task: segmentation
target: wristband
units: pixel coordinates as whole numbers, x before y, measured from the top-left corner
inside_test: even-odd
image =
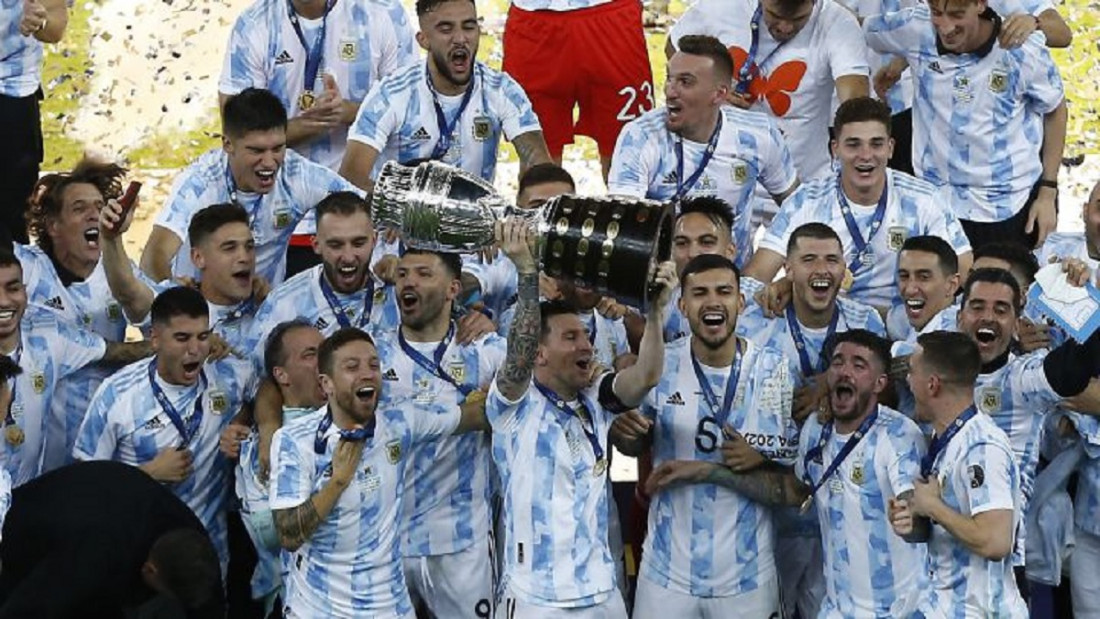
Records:
[[[1041,179],[1038,182],[1039,187],[1044,187],[1053,189],[1058,192],[1058,184],[1056,180]]]

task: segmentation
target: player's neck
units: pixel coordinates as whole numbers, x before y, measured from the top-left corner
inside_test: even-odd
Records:
[[[915,323],[911,323],[911,325],[915,331],[920,332],[942,312],[949,306],[949,301],[944,300],[939,307],[929,307],[930,302],[926,301],[925,310],[931,310],[924,313],[925,318]]]
[[[440,342],[445,338],[450,326],[450,304],[446,304],[440,313],[426,324],[418,328],[414,328],[403,323],[400,328],[404,337],[407,341],[423,343],[426,342]]]
[[[863,205],[877,204],[885,190],[886,182],[886,173],[884,172],[876,182],[870,185],[863,187],[856,186],[852,180],[842,174],[841,186],[846,198],[851,202]]]
[[[460,84],[453,82],[440,72],[437,67],[433,56],[429,55],[427,67],[431,78],[432,86],[438,93],[447,96],[452,96],[459,95],[465,92],[467,88],[472,86],[473,79],[468,80],[466,83]]]
[[[75,276],[82,280],[87,279],[94,270],[99,260],[89,260],[55,245],[50,253],[55,262]]]
[[[814,309],[797,295],[794,295],[792,302],[796,318],[802,326],[812,329],[819,329],[827,327],[830,323],[836,310],[837,302],[835,296],[831,303],[824,309],[819,311]]]
[[[290,0],[294,10],[301,18],[308,19],[318,19],[324,16],[325,8],[328,0]]]
[[[543,365],[535,369],[535,379],[542,385],[564,400],[569,401],[576,399],[578,391],[558,378],[557,374],[550,370]]]
[[[706,345],[699,337],[692,336],[691,347],[692,352],[698,361],[703,364],[713,368],[721,368],[728,367],[733,364],[738,348],[738,336],[732,336],[718,348],[712,348]]]
[[[936,436],[942,436],[953,422],[974,405],[973,396],[972,392],[967,392],[954,397],[948,396],[935,405],[934,414],[932,423]]]
[[[964,52],[969,53],[977,51],[985,45],[994,34],[994,21],[984,18],[979,20],[979,27],[975,30],[973,35],[966,43]]]
[[[13,353],[19,345],[21,340],[21,327],[17,327],[11,334],[0,338],[0,354],[9,355]]]
[[[363,422],[358,421],[349,414],[342,410],[334,400],[330,400],[328,406],[333,420],[333,424],[340,430],[353,430],[359,427],[363,427],[371,425],[374,420],[374,412],[372,411],[367,420]]]
[[[834,429],[837,434],[850,434],[858,430],[865,420],[876,411],[878,404],[877,397],[872,397],[868,404],[868,406],[858,417],[844,420],[836,419],[834,423]]]
[[[200,275],[199,290],[206,301],[215,305],[222,306],[233,306],[243,301],[245,299],[235,299],[219,291],[211,284],[209,279]]]
[[[707,120],[690,127],[685,127],[681,133],[683,139],[699,143],[708,143],[719,121],[720,108],[715,108],[711,112]]]

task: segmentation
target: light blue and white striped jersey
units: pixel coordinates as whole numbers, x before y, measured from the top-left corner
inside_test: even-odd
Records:
[[[744,110],[727,104],[721,108],[719,136],[713,155],[695,184],[687,191],[686,196],[714,196],[727,201],[735,215],[732,233],[738,251],[737,262],[743,267],[752,253],[751,211],[755,186],[759,183],[772,195],[785,193],[798,178],[792,157],[774,119],[762,112]],[[617,140],[608,179],[608,193],[665,201],[674,198],[682,181],[679,174],[690,180],[702,162],[709,144],[684,139],[682,172],[676,155],[679,138],[666,128],[667,108],[663,106],[647,112],[624,126]]]
[[[559,12],[564,12],[584,9],[605,4],[613,0],[512,0],[512,4],[521,9],[529,11],[544,10]]]
[[[895,54],[908,58],[916,87],[913,109],[913,165],[918,175],[938,186],[949,186],[943,197],[948,209],[960,219],[982,222],[1005,221],[1022,208],[1041,173],[1042,116],[1052,111],[1064,98],[1062,80],[1040,32],[1032,35],[1021,47],[1005,51],[995,40],[988,55],[939,53],[928,6],[922,5],[902,11],[868,18],[862,25],[869,45],[878,52]]]
[[[759,304],[755,302],[754,296],[764,285],[752,278],[744,277],[741,281],[741,289],[747,304],[737,321],[737,333],[760,346],[773,348],[783,353],[789,363],[789,372],[796,388],[801,387],[830,362],[822,357],[829,328],[809,328],[797,322],[805,343],[807,358],[815,368],[813,375],[804,375],[799,354],[799,349],[785,314],[772,318],[767,318]],[[864,329],[886,338],[885,326],[877,310],[871,306],[838,296],[836,302],[837,321],[835,333],[841,333],[853,329]]]
[[[98,264],[86,280],[74,282],[67,286],[63,283],[49,255],[36,245],[24,245],[16,243],[13,248],[22,265],[24,282],[30,305],[55,313],[63,320],[89,330],[112,342],[124,341],[127,321],[120,306],[111,295],[102,264]],[[92,396],[100,382],[114,370],[103,364],[94,363],[61,380],[56,387],[48,420],[47,441],[43,457],[42,472],[47,472],[71,462],[71,451],[79,427]]]
[[[252,433],[240,443],[240,450],[234,477],[236,494],[240,501],[240,510],[257,554],[257,562],[251,581],[251,591],[253,599],[260,599],[281,587],[283,567],[280,546],[269,503],[269,489],[266,483],[260,479],[260,456],[258,431],[254,429]],[[284,425],[304,416],[313,413],[313,409],[282,407]]]
[[[203,376],[193,386],[170,385],[157,374],[155,380],[178,412],[186,427],[198,409],[196,401],[201,398],[202,416],[194,435],[186,445],[191,452],[193,473],[185,480],[167,487],[193,511],[206,528],[224,565],[228,557],[226,513],[229,484],[230,464],[219,450],[220,434],[245,403],[253,398],[257,387],[256,377],[250,363],[231,356],[219,361],[207,361],[202,368]],[[157,363],[154,357],[127,365],[104,381],[93,398],[73,450],[73,456],[80,460],[109,460],[140,466],[152,461],[160,451],[183,446],[184,439],[158,401],[151,387],[148,371],[151,363]]]
[[[459,436],[450,436],[419,444],[409,454],[401,516],[402,553],[407,558],[455,553],[485,542],[490,528],[489,508],[491,456],[489,435],[484,432],[472,432]],[[465,398],[453,384],[420,365],[401,348],[397,330],[378,331],[375,341],[388,397],[405,401],[404,407],[409,416],[426,417],[453,416]],[[440,358],[439,367],[458,383],[471,390],[482,388],[485,392],[505,358],[505,340],[495,334],[489,334],[468,345],[459,345],[453,336]],[[434,360],[435,351],[440,342],[406,342],[430,362]]]
[[[513,78],[476,61],[469,87],[474,88],[468,104],[454,128],[450,147],[443,155],[441,160],[489,181],[493,181],[501,135],[510,142],[522,134],[541,130],[539,122],[523,89]],[[430,157],[440,137],[432,91],[428,86],[426,61],[421,61],[384,78],[375,84],[361,106],[348,136],[349,140],[363,143],[381,153],[391,148],[398,162]],[[446,117],[451,121],[459,109],[464,95],[450,96],[439,94],[438,101]]]
[[[887,321],[888,330],[892,327],[899,331],[898,335],[891,334],[890,339],[894,340],[891,346],[891,354],[894,358],[911,355],[915,352],[918,337],[923,334],[938,331],[957,331],[957,315],[961,307],[956,303],[938,312],[918,333],[909,323],[904,312],[904,305],[895,305],[888,316]],[[906,380],[893,381],[898,398],[898,404],[897,409],[911,419],[915,419],[915,400]],[[921,427],[931,433],[931,425],[921,423]],[[902,331],[901,323],[906,330]]]
[[[46,448],[57,441],[49,434],[56,429],[50,414],[54,399],[60,395],[57,389],[64,378],[72,376],[81,369],[103,358],[106,352],[106,342],[100,335],[59,317],[56,313],[28,306],[20,325],[20,342],[16,351],[8,351],[7,355],[17,362],[23,370],[21,374],[8,381],[14,393],[10,410],[14,422],[24,432],[24,440],[18,447],[5,440],[0,441],[0,464],[9,472],[16,487],[33,479],[43,472],[42,466]]]
[[[219,93],[233,95],[251,87],[267,89],[280,99],[291,119],[299,115],[299,97],[305,89],[319,94],[324,91],[322,76],[327,73],[333,77],[345,102],[361,102],[378,79],[416,61],[413,32],[409,18],[401,4],[395,0],[344,0],[334,5],[326,20],[323,53],[315,84],[304,84],[307,51],[300,41],[289,16],[287,0],[257,0],[238,17],[231,33],[219,83]],[[303,156],[335,171],[340,167],[346,145],[347,127],[339,127],[294,149]],[[307,45],[312,46],[320,32],[323,19],[298,19]]]
[[[268,334],[280,323],[299,318],[308,321],[327,337],[341,327],[335,312],[341,311],[353,326],[358,326],[376,335],[382,332],[395,330],[401,322],[393,285],[383,285],[372,273],[371,280],[375,284],[368,300],[367,287],[350,294],[333,293],[341,306],[335,309],[328,303],[320,284],[324,265],[317,265],[292,277],[273,289],[258,310],[253,321],[251,335],[247,337],[245,347],[256,357],[257,369],[263,366],[262,356]],[[370,307],[369,318],[364,319],[364,310],[368,303]]]
[[[332,511],[305,543],[295,553],[284,552],[288,568],[284,606],[293,617],[414,617],[403,575],[399,539],[401,506],[408,455],[416,443],[450,434],[457,428],[461,416],[456,408],[447,415],[409,415],[402,402],[383,398],[375,413],[376,425],[374,435],[364,448],[353,481],[344,489]],[[328,411],[327,407],[282,426],[273,437],[271,460],[270,505],[273,510],[293,509],[303,504],[328,483],[332,474],[332,459],[340,436],[334,423],[323,433],[323,453],[316,453],[317,432]]]
[[[237,201],[249,214],[256,255],[255,272],[275,287],[285,279],[285,251],[296,224],[325,197],[336,191],[351,191],[359,195],[364,193],[333,171],[288,149],[283,163],[276,173],[275,184],[270,192],[262,195],[237,190],[229,171],[227,155],[222,149],[214,149],[202,155],[176,178],[166,203],[153,222],[176,235],[182,243],[173,261],[172,275],[198,278],[198,271],[191,261],[187,229],[192,216],[209,205]]]
[[[4,522],[7,514],[11,507],[12,491],[12,482],[11,477],[6,469],[0,468],[0,532],[2,532]]]
[[[23,17],[24,2],[10,0],[0,3],[0,95],[11,97],[25,97],[31,95],[40,87],[43,56],[43,44],[33,36],[23,36],[18,29]]]
[[[925,545],[906,542],[892,531],[888,515],[888,500],[912,488],[920,473],[920,461],[926,450],[924,437],[914,422],[895,410],[879,405],[876,420],[867,433],[829,479],[815,492],[814,503],[822,534],[826,591],[818,618],[839,619],[850,617],[908,617],[916,602],[917,588],[926,560]],[[807,453],[819,444],[823,428],[817,414],[809,417],[802,429],[795,469],[796,477],[819,483],[825,470],[852,436],[833,432],[817,458],[806,461]]]
[[[640,576],[668,590],[700,597],[723,597],[750,593],[776,579],[771,509],[751,501],[732,490],[714,484],[692,484],[666,489],[651,499]],[[722,428],[703,396],[693,368],[689,336],[667,344],[661,382],[644,400],[640,411],[654,421],[653,466],[671,460],[697,460],[721,463]],[[769,459],[789,466],[798,453],[799,430],[791,416],[793,380],[789,372],[789,362],[780,351],[743,341],[741,369],[736,394],[726,423],[736,429],[752,447]],[[722,399],[730,372],[729,368],[713,368],[700,364],[714,394]]]
[[[593,347],[595,360],[604,367],[609,369],[614,368],[615,360],[621,356],[632,352],[630,346],[624,321],[620,318],[612,320],[601,315],[593,308],[588,312],[582,312],[578,314],[587,331],[591,343]],[[506,310],[498,327],[498,333],[504,338],[508,337],[515,310],[515,304]]]
[[[853,274],[853,284],[846,294],[851,298],[874,307],[889,308],[898,297],[896,278],[898,252],[907,238],[920,235],[934,235],[944,239],[960,254],[971,251],[970,244],[958,221],[950,211],[945,211],[940,202],[942,195],[931,184],[906,174],[887,169],[888,202],[881,225],[869,242],[868,248],[875,258],[870,267],[860,264]],[[804,183],[787,199],[760,242],[760,246],[785,256],[788,241],[793,231],[803,224],[813,222],[828,224],[837,232],[844,248],[844,262],[850,265],[855,258],[856,252],[839,203],[837,178],[835,174],[828,174]],[[853,216],[862,236],[867,239],[877,204],[864,205],[848,200]]]
[[[1014,579],[1012,558],[1006,557],[998,561],[988,560],[971,551],[940,524],[933,523],[931,537],[927,545],[929,569],[922,573],[919,589],[922,593],[919,609],[926,617],[990,617],[1022,619],[1028,616]],[[985,414],[974,415],[952,439],[934,463],[934,472],[941,484],[943,502],[953,510],[970,517],[993,510],[1013,510],[1013,531],[1018,531],[1024,512],[1019,468],[1007,437]]]
[[[667,343],[689,335],[691,331],[690,325],[687,319],[679,309],[679,300],[681,296],[681,291],[678,286],[673,292],[670,298],[669,304],[666,308],[666,318],[663,330],[664,341]]]
[[[498,333],[505,337],[507,332],[507,324],[503,319],[505,312],[514,306],[518,297],[518,274],[513,262],[502,252],[498,251],[492,262],[484,262],[478,254],[462,254],[462,271],[477,279],[481,289],[481,300],[489,317],[498,323]]]
[[[856,14],[861,20],[870,16],[900,11],[917,5],[920,0],[836,0],[841,4]],[[914,94],[914,84],[910,74],[906,70],[896,84],[888,90],[884,102],[890,106],[891,112],[895,115],[911,108]],[[890,54],[878,53],[868,48],[867,58],[871,77],[875,75],[878,70],[889,63],[894,56]],[[872,87],[871,96],[879,98]]]
[[[532,384],[518,401],[510,401],[500,395],[495,379],[487,397],[486,412],[493,431],[492,453],[501,481],[505,534],[503,580],[520,600],[536,605],[569,608],[598,605],[617,592],[614,561],[608,543],[609,500],[606,474],[596,472],[593,450],[585,436],[586,427],[592,431],[604,454],[610,453],[607,437],[613,415],[598,403],[599,385],[606,375],[580,394],[587,402],[592,425],[585,424],[575,415],[566,416]],[[577,401],[568,404],[576,410]]]

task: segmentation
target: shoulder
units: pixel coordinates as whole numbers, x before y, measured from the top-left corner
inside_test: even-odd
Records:
[[[785,354],[779,349],[770,345],[760,345],[746,338],[746,347],[744,353],[744,359],[754,370],[759,375],[766,379],[774,376],[773,371],[782,369],[786,371],[788,367],[788,360]]]
[[[885,325],[877,309],[869,305],[841,296],[837,296],[837,303],[841,310],[849,328],[867,328],[873,332],[882,331],[879,335],[884,335],[884,329]]]
[[[307,439],[311,440],[315,437],[316,431],[327,409],[323,407],[318,410],[295,419],[286,423],[278,430],[287,441],[300,442]]]
[[[148,366],[151,361],[147,358],[127,365],[112,374],[104,380],[98,392],[102,396],[116,401],[123,398],[132,397],[143,397],[150,392],[148,382]],[[113,408],[108,412],[121,410],[117,408]]]
[[[751,131],[765,133],[778,132],[778,125],[773,117],[769,114],[754,109],[746,110],[730,105],[724,105],[722,111],[724,122],[723,131]],[[649,114],[658,110],[652,110]]]
[[[824,2],[819,4],[819,13],[818,17],[821,27],[825,29],[831,29],[839,26],[849,26],[854,24],[858,27],[858,21],[855,15],[848,9],[838,2]],[[822,32],[825,36],[829,32]]]
[[[425,61],[421,61],[412,63],[385,76],[379,81],[377,87],[380,91],[392,94],[404,91],[415,91],[414,87],[419,81],[424,78]]]
[[[918,425],[911,419],[897,410],[880,404],[878,410],[878,415],[877,424],[885,430],[891,438],[907,440],[917,440],[924,441],[923,435]]]
[[[624,131],[629,131],[659,138],[661,133],[665,132],[665,125],[667,117],[667,107],[661,106],[645,112],[640,116],[628,122],[624,127]]]
[[[922,199],[931,200],[937,195],[940,189],[928,181],[921,179],[903,172],[889,170],[888,173],[890,177],[891,187],[903,195]]]
[[[264,301],[264,306],[274,305],[287,298],[302,294],[306,290],[310,289],[319,276],[324,265],[318,265],[296,274],[275,287],[269,294]]]
[[[799,196],[803,204],[811,204],[815,205],[822,204],[831,205],[831,201],[835,199],[836,183],[835,174],[828,173],[809,180],[801,184],[794,194]]]

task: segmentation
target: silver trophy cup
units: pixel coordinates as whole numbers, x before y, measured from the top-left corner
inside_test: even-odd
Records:
[[[657,264],[670,257],[673,217],[673,205],[631,198],[558,196],[536,209],[521,209],[506,202],[487,182],[460,169],[435,161],[428,161],[411,168],[390,161],[384,165],[371,196],[371,212],[376,226],[398,230],[407,247],[433,251],[462,253],[478,251],[493,245],[495,221],[506,216],[526,217],[538,231],[540,268],[549,275],[569,280],[579,287],[589,288],[631,306],[646,309]]]

